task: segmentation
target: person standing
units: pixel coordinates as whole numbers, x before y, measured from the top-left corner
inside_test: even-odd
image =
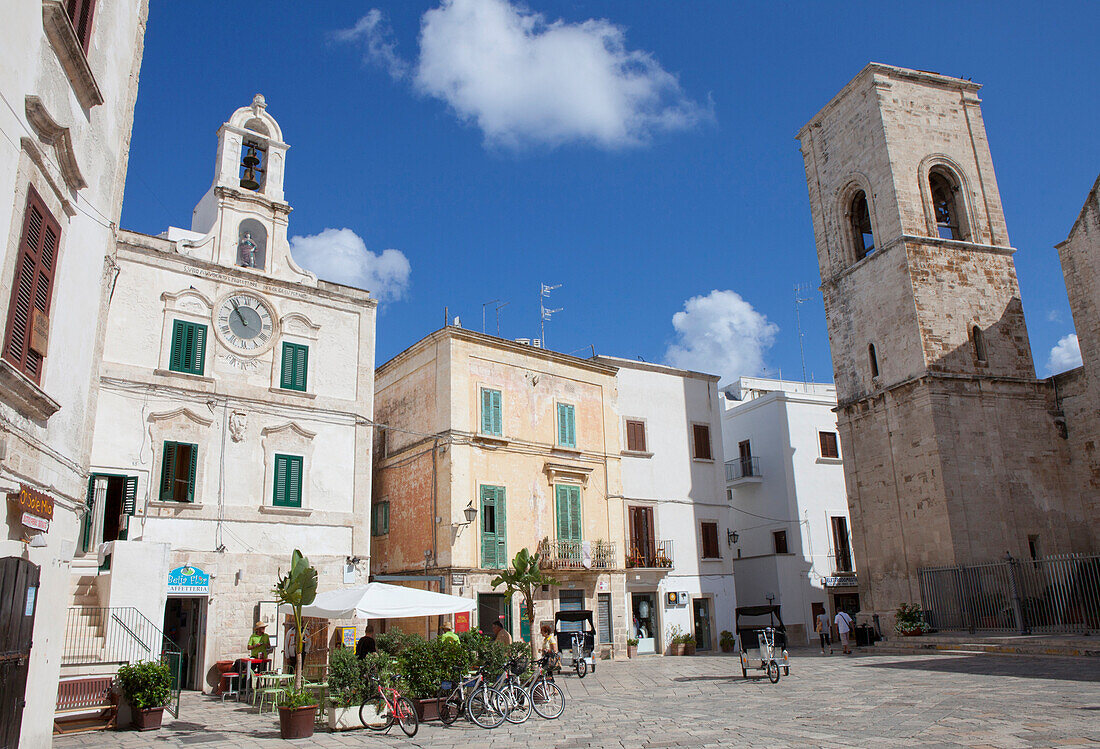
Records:
[[[850,643],[850,634],[853,627],[853,622],[850,616],[842,610],[838,610],[834,620],[836,625],[841,642],[842,648],[844,654],[851,654]]]
[[[460,643],[460,638],[453,630],[452,625],[448,622],[443,622],[440,626],[441,633],[439,638],[444,641],[452,641],[456,643]]]
[[[377,653],[377,646],[373,636],[374,632],[373,625],[367,624],[364,630],[364,634],[357,642],[355,650],[357,658],[362,659],[369,654]]]
[[[492,624],[494,635],[494,639],[496,642],[508,645],[512,644],[512,639],[510,634],[505,629],[499,620],[494,620]]]
[[[816,616],[815,629],[819,634],[822,654],[826,654],[826,647],[828,644],[830,655],[832,651],[830,631],[831,625],[829,618],[824,611]]]

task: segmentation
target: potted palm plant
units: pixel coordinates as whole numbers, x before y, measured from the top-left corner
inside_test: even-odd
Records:
[[[505,585],[505,600],[510,605],[514,595],[518,593],[521,597],[527,611],[533,620],[534,616],[534,591],[545,585],[558,585],[559,581],[541,570],[539,553],[531,555],[527,548],[522,548],[513,558],[511,569],[506,569],[491,580],[490,584],[494,589]],[[532,658],[537,658],[536,645],[532,636],[531,649]]]
[[[290,571],[280,578],[273,590],[276,600],[292,609],[296,631],[295,676],[294,689],[285,694],[279,705],[281,734],[283,739],[307,738],[313,736],[315,713],[318,704],[312,694],[302,691],[302,608],[313,603],[317,592],[317,571],[309,563],[308,559],[297,548],[292,554]]]
[[[165,662],[140,661],[132,664],[125,664],[119,668],[116,679],[124,697],[130,705],[134,727],[140,731],[156,730],[161,728],[164,708],[171,699],[171,675],[169,667]]]

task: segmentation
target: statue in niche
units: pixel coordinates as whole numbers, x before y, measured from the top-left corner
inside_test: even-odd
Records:
[[[238,249],[238,264],[243,267],[251,268],[255,268],[255,257],[257,249],[257,245],[251,237],[250,233],[246,232],[239,242]]]
[[[244,412],[233,412],[229,418],[228,427],[232,441],[239,442],[244,439],[247,422],[247,414]]]

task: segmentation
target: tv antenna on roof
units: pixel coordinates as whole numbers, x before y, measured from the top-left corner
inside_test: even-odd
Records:
[[[540,339],[542,348],[546,348],[545,327],[545,323],[550,320],[552,315],[563,310],[564,308],[549,309],[545,306],[544,300],[548,298],[551,292],[562,287],[562,284],[550,285],[540,284],[539,306],[540,308]]]
[[[800,305],[810,299],[806,295],[809,290],[808,286],[804,284],[796,284],[794,288],[794,296],[796,316],[796,322],[802,370],[802,381],[807,382],[803,340],[803,334],[800,321]]]

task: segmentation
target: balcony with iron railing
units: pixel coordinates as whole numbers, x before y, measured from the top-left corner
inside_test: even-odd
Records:
[[[540,567],[544,569],[567,570],[605,570],[614,569],[616,565],[616,547],[613,542],[601,541],[593,542],[543,539],[538,548]]]
[[[726,478],[727,484],[734,485],[746,483],[758,483],[762,481],[762,477],[758,457],[743,457],[725,462]]]
[[[626,559],[626,567],[637,569],[673,569],[673,542],[669,540],[663,540],[652,544],[632,544],[630,551]]]

